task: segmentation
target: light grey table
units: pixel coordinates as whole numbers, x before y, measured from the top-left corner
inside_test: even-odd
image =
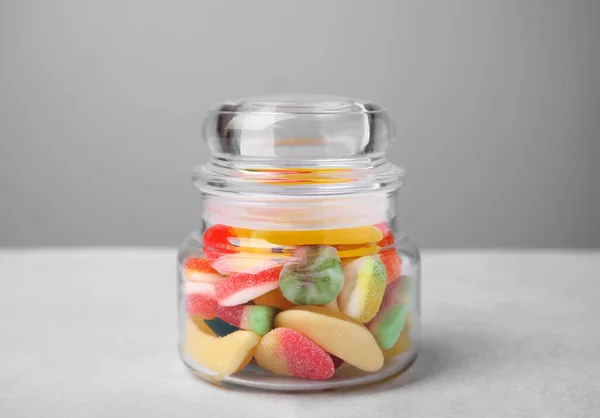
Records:
[[[231,417],[312,417],[343,418],[414,417],[600,417],[600,252],[425,252],[423,258],[423,348],[415,366],[401,378],[367,389],[316,394],[282,394],[223,389],[200,382],[180,363],[176,350],[175,253],[170,250],[135,249],[35,250],[0,251],[0,417]]]

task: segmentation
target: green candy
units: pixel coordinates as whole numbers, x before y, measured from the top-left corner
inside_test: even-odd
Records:
[[[341,261],[335,248],[322,245],[312,245],[308,246],[301,246],[295,249],[281,271],[279,281],[279,288],[286,299],[297,305],[324,305],[334,301],[342,289],[344,282],[344,276]]]
[[[397,304],[389,307],[379,312],[373,320],[367,324],[367,326],[379,345],[383,349],[388,349],[394,346],[400,335],[405,325],[409,310],[408,306],[404,304]]]

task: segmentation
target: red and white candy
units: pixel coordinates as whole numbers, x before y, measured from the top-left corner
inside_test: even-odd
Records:
[[[216,295],[218,302],[221,306],[236,306],[247,302],[279,287],[279,277],[282,267],[278,266],[261,270],[256,270],[249,272],[243,272],[235,274],[221,280],[215,284]]]
[[[210,283],[214,284],[222,278],[217,271],[212,266],[210,260],[202,258],[193,257],[187,259],[184,265],[184,275],[187,280],[194,282]]]
[[[289,328],[277,328],[264,335],[256,348],[255,359],[260,367],[277,374],[315,380],[327,380],[335,374],[335,366],[332,357],[324,350],[305,336]]]
[[[206,283],[186,282],[184,287],[185,301],[186,309],[189,315],[199,315],[205,319],[212,319],[216,317],[217,306],[218,306],[215,289],[215,285],[210,283]]]

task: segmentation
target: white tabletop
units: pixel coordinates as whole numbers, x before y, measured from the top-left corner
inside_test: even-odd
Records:
[[[323,417],[332,418],[423,417],[599,417],[600,409],[600,252],[553,251],[549,252],[424,252],[422,352],[415,366],[401,378],[368,389],[314,394],[280,394],[216,388],[193,377],[179,360],[176,347],[175,251],[150,249],[0,251],[0,417],[203,417]]]

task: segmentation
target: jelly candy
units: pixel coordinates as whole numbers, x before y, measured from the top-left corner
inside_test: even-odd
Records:
[[[382,302],[380,308],[380,312],[391,306],[408,303],[411,283],[411,278],[407,276],[402,276],[398,279],[387,285]]]
[[[239,251],[229,240],[235,236],[232,228],[228,226],[219,224],[215,224],[206,230],[203,236],[203,246],[204,250],[215,251],[222,253],[233,253]]]
[[[378,313],[366,326],[370,329],[375,338],[382,349],[389,349],[394,345],[405,326],[406,320],[409,313],[408,303],[408,299],[410,288],[410,277],[403,276],[387,285],[383,299]]]
[[[285,328],[278,328],[269,332],[262,338],[255,351],[255,358],[258,365],[267,370],[277,374],[293,376],[301,378],[317,380],[326,380],[332,377],[335,371],[334,363],[330,355],[324,350],[305,336],[291,329]]]
[[[215,288],[214,284],[206,283],[186,282],[184,287],[186,309],[189,315],[199,315],[206,319],[211,319],[216,316],[217,302]]]
[[[210,379],[216,381],[221,381],[226,377],[240,370],[250,362],[255,348],[259,342],[261,337],[250,331],[240,330],[221,338],[212,335],[212,332],[207,332],[206,328],[198,325],[201,321],[196,321],[192,318],[188,318],[186,325],[185,349],[189,357],[200,366],[207,370]]]
[[[375,316],[379,309],[385,291],[386,283],[386,276],[385,267],[382,262],[374,256],[366,256],[355,260],[344,267],[345,282],[338,298],[338,303],[341,311],[363,323],[369,321]]]
[[[364,325],[340,312],[332,311],[325,307],[313,306],[303,306],[280,312],[275,319],[275,328],[283,327],[292,329],[305,336],[329,353],[338,357],[351,365],[368,372],[378,371],[383,365],[384,358],[382,352],[373,336]]]
[[[213,319],[203,321],[210,329],[214,334],[220,337],[228,335],[240,329],[228,323],[217,317]]]
[[[344,283],[344,275],[339,257],[335,248],[328,246],[321,246],[315,245],[298,247],[284,264],[279,281],[279,287],[283,295],[291,302],[298,305],[323,305],[335,300]]]
[[[376,224],[375,227],[379,229],[382,233],[383,237],[382,238],[377,244],[380,248],[385,248],[394,244],[395,243],[395,239],[393,235],[386,222],[381,222],[383,223]]]
[[[325,305],[324,306],[331,310],[336,311],[340,311],[340,309],[338,305],[337,300],[333,300],[333,301]]]
[[[338,246],[334,246],[338,251],[338,255],[341,259],[362,257],[363,256],[376,254],[380,249],[379,245],[371,244],[364,245]]]
[[[201,331],[205,333],[214,336],[218,335],[210,328],[210,327],[204,319],[199,315],[190,315],[190,317],[195,324],[199,329]],[[207,320],[210,321],[214,321],[212,320]]]
[[[211,261],[206,259],[194,257],[187,259],[184,265],[184,274],[187,280],[195,282],[211,283],[215,283],[222,278],[215,269],[211,265]]]
[[[379,312],[373,320],[366,324],[369,329],[382,349],[390,349],[397,341],[404,327],[409,310],[407,306],[403,304],[391,306]]]
[[[381,251],[377,256],[379,260],[381,260],[385,267],[386,273],[387,283],[390,283],[400,277],[402,269],[402,263],[400,257],[399,257],[395,248],[390,249]]]
[[[273,244],[263,239],[255,238],[248,238],[238,237],[230,240],[232,244],[239,248],[239,251],[243,252],[256,253],[271,253],[280,254],[289,253],[293,251],[294,247],[286,247]]]
[[[215,289],[218,302],[222,306],[233,306],[245,303],[278,287],[279,285],[279,277],[282,267],[279,266],[260,271],[255,271],[248,273],[244,272],[235,274],[221,280],[215,284]]]
[[[223,255],[214,261],[213,260],[212,266],[220,275],[231,275],[237,273],[256,270],[260,271],[272,267],[283,264],[283,260],[277,259],[270,255],[255,254],[249,253],[236,253]]]
[[[386,359],[395,357],[404,353],[413,347],[413,342],[410,336],[410,314],[406,321],[404,328],[396,342],[390,349],[383,350],[383,354]]]
[[[334,367],[336,370],[341,367],[344,363],[344,361],[338,357],[333,355],[331,355],[332,361],[333,359]]]
[[[255,231],[251,238],[259,238],[274,244],[285,246],[324,245],[357,245],[379,242],[383,237],[382,231],[373,226],[366,226],[362,227],[328,230],[306,230],[284,231]]]
[[[238,306],[219,306],[217,309],[217,316],[228,323],[242,329],[252,331],[259,335],[264,335],[273,328],[273,319],[277,311],[273,307],[254,305],[242,305]]]
[[[284,310],[289,309],[295,306],[295,305],[286,299],[281,292],[279,288],[277,288],[256,298],[252,301],[257,305],[270,306],[276,308],[280,310]]]

